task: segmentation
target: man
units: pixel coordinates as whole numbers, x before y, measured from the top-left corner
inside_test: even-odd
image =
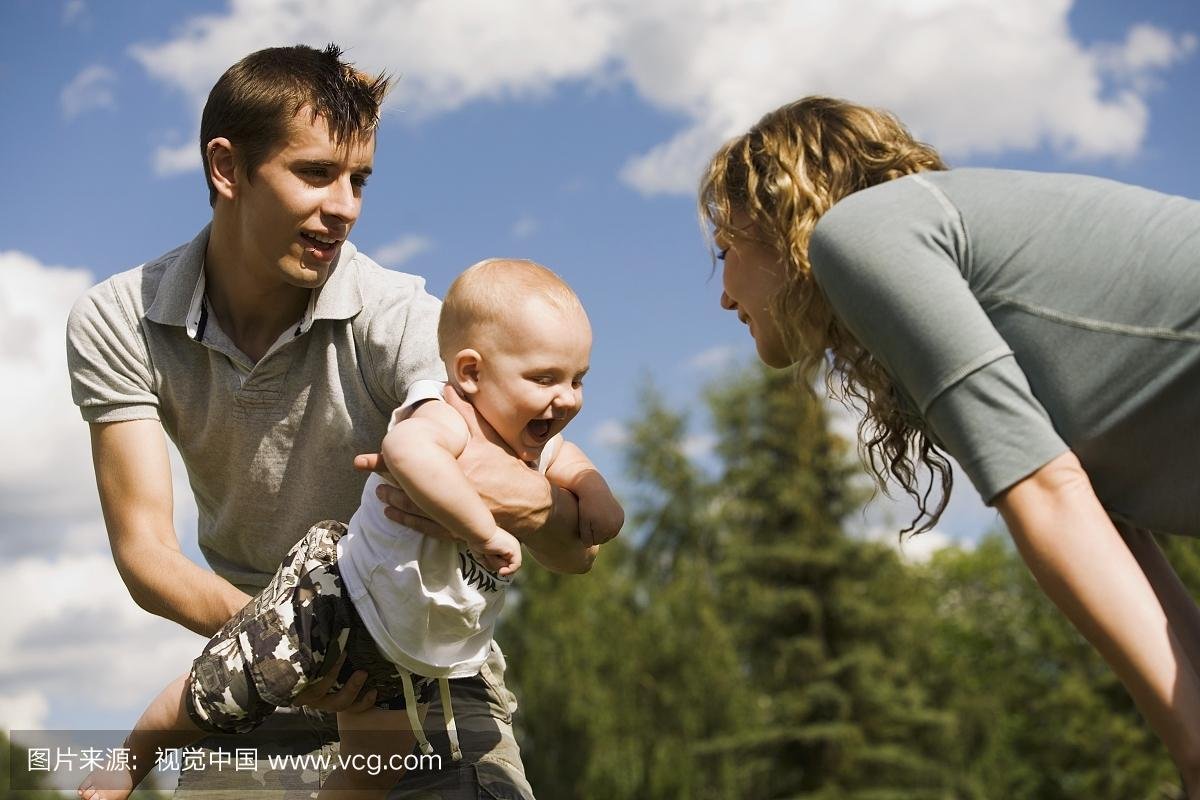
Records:
[[[191,243],[94,287],[75,305],[68,323],[68,357],[74,398],[90,427],[97,482],[114,558],[133,599],[144,608],[208,637],[263,587],[290,546],[317,520],[347,519],[359,501],[364,476],[351,465],[353,454],[376,452],[391,410],[410,396],[436,397],[442,375],[436,339],[438,303],[415,277],[381,269],[346,240],[361,210],[363,187],[372,168],[379,109],[389,81],[354,70],[332,45],[322,52],[303,46],[259,50],[231,67],[214,86],[203,113],[200,140],[213,213],[211,222]],[[458,768],[406,774],[394,796],[478,797],[482,786],[500,796],[531,797],[510,724],[515,703],[503,683],[504,661],[497,648],[480,677],[457,683],[453,704],[466,758]],[[587,571],[595,552],[578,540],[574,501],[478,436],[463,455],[463,466],[503,526],[522,539],[543,564],[559,571]],[[368,708],[374,699],[359,671],[339,691],[328,694],[333,675],[302,698],[309,709],[277,714],[262,736],[236,746],[297,753],[329,751],[335,729],[324,712]],[[163,432],[172,437],[183,457],[199,510],[198,541],[212,573],[183,557],[172,522],[172,485]],[[238,776],[211,771],[181,774],[180,790],[213,789]],[[293,788],[308,796],[300,774],[260,774],[257,780],[280,795]],[[430,524],[398,507],[387,514],[426,531]],[[442,728],[434,712],[427,728]],[[245,784],[227,796],[244,797]]]

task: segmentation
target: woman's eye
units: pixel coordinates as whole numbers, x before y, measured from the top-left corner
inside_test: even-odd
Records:
[[[717,252],[716,257],[719,261],[724,261],[728,252],[729,248],[728,247],[722,248]]]

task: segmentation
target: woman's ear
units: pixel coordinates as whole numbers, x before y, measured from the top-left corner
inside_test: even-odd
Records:
[[[218,194],[228,200],[232,200],[235,196],[238,183],[236,163],[232,144],[224,136],[210,140],[205,149],[206,168],[211,181]]]
[[[452,361],[453,379],[458,388],[468,397],[476,393],[478,389],[482,359],[481,355],[475,350],[467,348],[458,352]]]

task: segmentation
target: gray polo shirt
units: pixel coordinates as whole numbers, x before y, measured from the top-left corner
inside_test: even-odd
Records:
[[[1115,516],[1162,533],[1200,534],[1200,202],[1092,177],[975,169],[958,169],[905,177],[854,194],[837,203],[818,223],[809,246],[813,274],[840,319],[884,367],[987,501],[1069,448],[1079,457],[1104,507]]]
[[[345,242],[335,268],[300,320],[255,364],[237,349],[208,312],[203,292],[203,266],[209,231],[207,227],[192,242],[138,268],[114,276],[89,290],[75,305],[68,320],[67,347],[73,397],[86,421],[98,423],[138,419],[158,419],[182,455],[199,510],[199,547],[215,572],[252,594],[264,587],[286,552],[317,520],[348,520],[357,507],[365,477],[352,468],[354,454],[378,451],[391,411],[402,403],[414,381],[446,379],[436,344],[439,301],[424,290],[424,279],[382,268]]]

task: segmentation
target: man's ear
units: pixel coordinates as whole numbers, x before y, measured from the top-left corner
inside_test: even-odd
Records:
[[[460,351],[456,354],[452,362],[453,373],[452,377],[458,387],[465,395],[469,397],[478,391],[478,384],[482,362],[482,358],[478,351],[468,348]]]
[[[205,149],[206,167],[210,179],[218,194],[226,199],[231,200],[235,197],[238,185],[238,180],[235,157],[233,147],[227,138],[219,137],[209,141]]]

